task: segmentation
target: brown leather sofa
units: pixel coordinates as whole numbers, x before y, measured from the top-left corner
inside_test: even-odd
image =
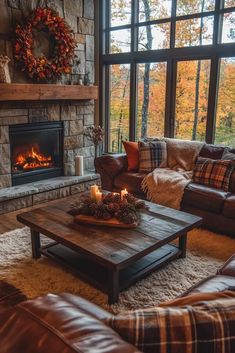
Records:
[[[110,317],[110,313],[85,300],[80,297],[69,294],[64,294],[58,295],[48,294],[48,295],[28,301],[24,301],[14,306],[10,304],[9,295],[5,300],[0,299],[0,353],[48,353],[52,352],[69,353],[75,352],[80,353],[138,353],[139,351],[133,346],[127,343],[115,332],[112,329],[105,325],[104,321]],[[235,288],[235,255],[233,255],[218,272],[217,274],[202,281],[182,295],[184,296],[196,293],[217,292]]]
[[[190,183],[185,190],[181,206],[182,210],[202,217],[204,222],[203,226],[214,231],[235,236],[235,171],[232,176],[231,187],[230,186],[231,192],[227,192],[209,187],[193,183]],[[119,191],[124,188],[127,188],[129,192],[133,193],[139,197],[145,198],[145,194],[141,191],[141,183],[146,173],[130,172],[127,171],[127,159],[125,154],[111,154],[109,155],[104,155],[96,159],[95,162],[96,171],[101,175],[102,188],[111,191]],[[214,159],[221,159],[225,147],[205,144],[201,150],[199,155],[202,157]],[[235,149],[229,151],[235,154]]]

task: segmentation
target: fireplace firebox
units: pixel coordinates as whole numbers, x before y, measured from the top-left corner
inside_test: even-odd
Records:
[[[32,182],[55,177],[63,175],[63,122],[46,122],[44,123],[37,123],[17,125],[10,126],[9,130],[11,159],[11,165],[12,185],[18,185]]]

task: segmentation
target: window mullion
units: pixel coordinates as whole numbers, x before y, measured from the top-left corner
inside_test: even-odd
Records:
[[[135,63],[131,63],[130,71],[130,101],[129,118],[130,122],[129,127],[129,136],[130,140],[135,140],[136,132],[136,117],[137,111],[136,107],[137,97],[137,80],[136,65]],[[138,29],[136,25],[138,21],[138,15],[139,1],[137,0],[133,0],[132,3],[132,7],[131,28],[131,53],[133,53],[137,51],[138,47]]]
[[[215,134],[216,118],[216,109],[217,101],[219,78],[219,68],[220,60],[217,56],[212,59],[211,63],[210,78],[209,90],[208,105],[207,119],[206,136],[206,142],[209,143],[213,143],[214,141]]]
[[[103,75],[103,80],[102,78],[103,84],[103,96],[104,98],[102,104],[102,109],[104,113],[105,119],[104,118],[105,134],[105,152],[108,152],[110,144],[109,145],[110,139],[110,91],[110,66],[106,65],[104,66]]]
[[[170,47],[171,49],[175,47],[175,39],[176,23],[176,12],[177,4],[177,0],[172,0],[171,18],[171,25],[170,42]]]
[[[129,120],[130,118],[129,131],[129,136],[131,141],[135,141],[136,135],[136,128],[137,110],[137,72],[136,67],[138,66],[134,63],[131,64],[130,85],[130,115]]]
[[[220,9],[222,9],[224,0],[216,0],[215,3],[215,14],[214,18],[213,41],[213,45],[216,45],[221,42],[222,28],[222,18],[220,14]]]
[[[109,31],[107,29],[109,28],[110,18],[110,0],[103,0],[103,3],[105,3],[105,7],[103,11],[104,17],[105,35],[104,33],[105,40],[104,51],[105,49],[105,54],[109,54],[110,48],[110,38]]]
[[[174,136],[175,108],[176,83],[176,64],[173,58],[170,58],[167,62],[166,94],[165,117],[165,136],[172,137]],[[172,0],[171,19],[170,45],[170,49],[174,49],[175,47],[176,20],[177,0]]]

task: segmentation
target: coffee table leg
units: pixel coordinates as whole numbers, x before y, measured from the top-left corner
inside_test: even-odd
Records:
[[[31,235],[32,251],[32,257],[35,259],[37,259],[41,257],[40,248],[40,233],[31,229]]]
[[[118,301],[119,289],[119,272],[117,271],[110,270],[109,275],[109,282],[108,287],[109,285],[108,294],[108,300],[109,304],[113,304],[117,302]]]
[[[187,241],[187,233],[185,234],[181,236],[180,235],[179,242],[179,248],[182,252],[182,253],[181,257],[184,258],[186,257],[186,253]]]

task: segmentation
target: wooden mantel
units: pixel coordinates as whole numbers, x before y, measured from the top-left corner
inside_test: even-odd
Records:
[[[25,100],[29,101],[46,100],[85,100],[98,99],[98,86],[89,86],[69,85],[47,84],[27,84],[13,83],[9,84],[5,83],[0,83],[0,101],[20,101]]]

